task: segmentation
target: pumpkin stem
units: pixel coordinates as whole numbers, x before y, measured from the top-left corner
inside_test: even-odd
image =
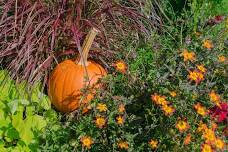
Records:
[[[89,51],[91,47],[96,35],[97,35],[98,31],[96,28],[92,28],[89,32],[84,41],[82,47],[82,55],[79,62],[77,63],[81,65],[86,65],[86,66],[88,65],[87,60]]]

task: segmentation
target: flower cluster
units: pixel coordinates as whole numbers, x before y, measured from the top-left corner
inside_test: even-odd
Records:
[[[202,46],[207,49],[209,50],[213,48],[214,47],[211,40],[207,40],[207,39],[203,41],[203,45]]]
[[[217,137],[216,138],[215,132],[215,128],[210,128],[205,124],[202,122],[200,122],[200,123],[197,130],[199,132],[202,134],[202,137],[204,141],[204,145],[203,143],[201,147],[202,148],[202,152],[211,151],[213,151],[213,149],[223,150],[225,146],[225,144],[223,140]]]
[[[166,97],[164,96],[159,95],[155,93],[156,94],[151,95],[151,100],[157,105],[159,105],[165,114],[166,116],[170,116],[175,112],[175,108],[171,105],[170,104],[166,99]]]
[[[156,149],[158,146],[158,141],[153,139],[152,138],[149,142],[148,141],[149,145],[152,149]]]
[[[106,117],[108,109],[107,105],[104,103],[99,103],[96,105],[96,109],[98,112],[97,116],[95,118],[94,122],[97,128],[101,129],[105,127],[107,123]],[[125,110],[125,105],[122,103],[121,102],[118,106],[118,114],[115,118],[116,120],[116,124],[120,126],[125,124],[124,123],[125,119],[124,120]],[[93,139],[89,136],[84,136],[80,138],[82,139],[81,140],[82,146],[88,149],[90,149],[93,143],[94,143]],[[117,143],[117,144],[120,149],[128,149],[129,147],[129,145],[127,141],[122,141],[122,140]],[[82,110],[87,112],[88,108],[89,109],[91,110],[91,106],[88,107],[90,108],[86,107],[86,109]],[[84,112],[83,114],[85,114]]]
[[[205,67],[203,66],[205,65],[197,65],[197,69],[193,70],[194,71],[189,71],[189,73],[188,78],[192,81],[193,81],[197,84],[198,84],[202,81],[204,80],[204,75],[206,72],[207,71]]]
[[[90,149],[92,144],[94,143],[93,139],[89,136],[85,136],[81,137],[81,140],[82,146],[87,148]]]
[[[114,66],[116,69],[118,71],[122,73],[126,73],[127,67],[126,63],[123,61],[117,61],[114,65]]]
[[[181,54],[181,56],[183,56],[185,62],[189,61],[193,61],[192,62],[196,60],[196,56],[194,52],[186,50],[185,48],[184,50]]]
[[[206,116],[208,113],[208,109],[207,111],[206,107],[203,106],[199,103],[197,103],[193,106],[197,113],[202,116]]]
[[[212,90],[209,94],[210,99],[216,106],[220,106],[221,100],[219,95],[214,92],[216,91]]]
[[[120,141],[118,142],[118,146],[120,149],[124,149],[127,150],[129,147],[129,145],[127,141]]]
[[[178,120],[176,124],[176,128],[180,131],[178,132],[182,132],[180,133],[187,131],[189,128],[190,127],[187,121],[188,120]]]

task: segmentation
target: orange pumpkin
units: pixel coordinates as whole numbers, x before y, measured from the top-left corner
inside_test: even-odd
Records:
[[[97,32],[97,31],[93,28],[87,36],[82,48],[82,54],[81,61],[77,62],[70,60],[66,60],[57,65],[50,77],[49,82],[48,93],[52,103],[56,108],[58,110],[62,112],[70,112],[75,110],[79,108],[83,104],[87,104],[93,97],[95,93],[95,89],[101,87],[97,82],[98,80],[107,74],[105,70],[102,66],[91,60],[87,62],[88,53]]]

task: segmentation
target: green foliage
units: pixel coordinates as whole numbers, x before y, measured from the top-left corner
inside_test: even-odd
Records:
[[[0,70],[0,84],[1,82],[0,89],[1,90],[0,103],[0,149],[4,151],[37,151],[39,143],[39,139],[40,133],[42,133],[47,124],[48,121],[51,117],[47,115],[43,116],[46,113],[52,111],[48,97],[39,91],[39,84],[33,87],[31,95],[27,92],[25,83],[15,85],[15,83],[8,75],[6,71]],[[41,115],[38,113],[42,111],[44,113]]]
[[[226,103],[228,97],[227,86],[227,33],[227,21],[223,21],[219,24],[211,26],[205,23],[215,15],[224,15],[227,11],[225,8],[228,2],[224,0],[190,0],[186,1],[176,0],[163,1],[165,13],[173,22],[166,23],[161,33],[152,33],[150,39],[146,44],[140,41],[141,45],[135,49],[133,44],[129,38],[122,42],[127,48],[118,54],[118,59],[122,58],[127,66],[126,72],[120,72],[110,65],[110,74],[102,80],[103,85],[93,100],[89,104],[70,114],[66,114],[58,113],[51,109],[50,101],[46,95],[40,91],[40,83],[37,84],[29,91],[25,82],[15,85],[15,81],[10,79],[6,71],[0,70],[0,88],[1,92],[0,101],[0,151],[54,151],[58,152],[67,151],[89,151],[93,152],[102,151],[126,151],[133,152],[156,151],[160,152],[169,151],[200,151],[203,142],[205,144],[205,137],[200,134],[197,129],[201,121],[211,130],[213,123],[217,123],[218,127],[213,130],[216,136],[226,142],[224,131],[227,127],[226,122],[219,122],[215,119],[212,119],[208,113],[203,116],[193,107],[199,102],[206,110],[216,106],[216,102],[211,100],[209,94],[213,89],[219,97],[219,103]],[[194,80],[190,80],[189,73],[194,70],[203,75],[199,83]],[[189,124],[189,128],[182,132],[175,126],[180,120],[184,120]],[[91,137],[93,141],[91,148],[84,146],[81,139],[85,136]],[[190,61],[185,61],[183,55],[184,50],[195,54],[195,58]],[[96,121],[99,116],[105,117],[105,126],[99,127]],[[159,95],[165,100],[161,105],[155,102],[154,96]],[[187,145],[184,144],[184,139],[189,133],[192,137],[192,141]],[[155,140],[159,143],[155,149],[151,148],[149,142],[151,139]],[[166,114],[165,106],[170,106],[175,110],[171,115]],[[213,46],[210,49],[203,46],[205,40],[210,40]],[[127,148],[120,148],[119,141],[127,141]],[[98,108],[99,104],[104,104],[108,109],[101,112]],[[206,68],[205,72],[200,71],[196,65],[202,65]],[[119,124],[117,120],[118,115],[123,119],[123,124]],[[150,6],[146,6],[147,15],[151,14]],[[89,112],[83,113],[86,106],[90,106]],[[225,61],[218,60],[220,56],[225,56]],[[120,105],[124,105],[124,111],[119,110]],[[213,149],[217,148],[212,141]],[[173,91],[177,95],[171,95]],[[151,2],[146,5],[153,5]]]

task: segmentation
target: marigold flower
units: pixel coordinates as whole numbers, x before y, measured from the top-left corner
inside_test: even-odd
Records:
[[[107,108],[106,104],[100,103],[98,103],[96,109],[97,109],[101,112],[106,112],[107,110]]]
[[[207,71],[205,67],[203,66],[205,65],[197,65],[197,68],[200,72],[205,73]]]
[[[149,146],[153,149],[157,149],[158,145],[158,141],[156,140],[151,139],[149,142]]]
[[[207,144],[203,144],[201,147],[201,152],[213,152],[211,145]]]
[[[195,70],[193,71],[189,71],[189,73],[188,77],[190,80],[195,81],[196,84],[200,83],[204,78],[204,75],[202,73]]]
[[[221,150],[224,149],[225,145],[225,144],[221,139],[217,138],[214,143],[214,144],[216,148]]]
[[[94,143],[91,137],[89,136],[83,136],[83,138],[82,136],[80,140],[81,142],[83,147],[85,147],[89,149],[90,149],[92,144]]]
[[[151,96],[152,102],[153,100],[155,104],[162,105],[166,105],[169,103],[166,101],[166,97],[164,96],[162,96],[155,94]]]
[[[191,140],[191,134],[189,134],[185,137],[184,141],[184,145],[186,145],[190,144]]]
[[[126,151],[129,147],[129,145],[127,141],[119,141],[118,143],[118,147],[121,149],[126,149]]]
[[[125,73],[127,68],[127,64],[126,66],[125,62],[121,61],[117,61],[115,64],[115,66],[116,70],[122,73]]]
[[[205,124],[201,121],[200,122],[200,123],[197,129],[197,132],[202,132],[206,130],[207,129],[208,129],[207,125]]]
[[[176,97],[177,93],[175,91],[171,91],[170,94],[172,97]]]
[[[125,105],[124,104],[120,104],[118,107],[118,111],[119,113],[123,113],[125,110]]]
[[[189,52],[188,50],[184,49],[185,50],[181,53],[181,57],[182,55],[184,58],[185,63],[187,61],[194,61],[196,59],[195,54],[194,52]]]
[[[102,116],[97,116],[95,122],[96,126],[99,128],[103,128],[105,125],[106,121],[104,117]]]
[[[220,108],[220,102],[221,100],[219,95],[214,92],[216,91],[212,90],[209,94],[210,100],[215,103],[215,105],[219,106]]]
[[[120,115],[116,117],[117,124],[122,125],[124,124],[124,120],[123,116]]]
[[[218,61],[221,62],[225,62],[226,61],[226,57],[222,55],[218,57]]]
[[[204,40],[203,43],[203,47],[207,48],[208,49],[212,49],[213,47],[212,41],[210,40]]]
[[[176,128],[180,131],[178,132],[183,132],[187,130],[188,130],[189,126],[190,127],[188,123],[186,122],[188,121],[180,120],[176,123]]]
[[[207,115],[208,113],[207,109],[199,103],[198,103],[193,106],[198,114],[202,115],[203,116]]]
[[[163,104],[162,109],[166,116],[170,116],[175,112],[175,108],[171,107],[173,106],[168,105],[164,105]]]
[[[203,133],[203,138],[205,139],[206,143],[211,143],[215,141],[216,137],[214,131],[211,129],[206,129]]]

